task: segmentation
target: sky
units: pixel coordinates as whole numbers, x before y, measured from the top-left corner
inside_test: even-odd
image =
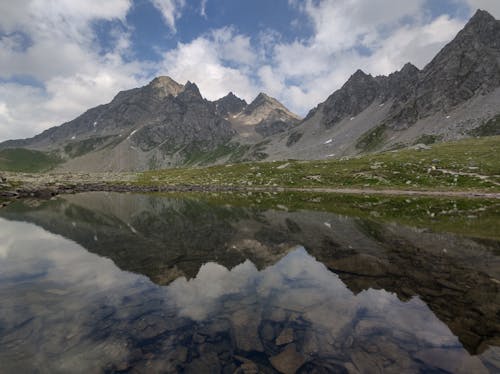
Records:
[[[119,91],[145,85],[156,76],[167,75],[182,84],[189,80],[196,83],[205,99],[216,100],[231,91],[249,102],[261,91],[275,97],[295,112],[304,115],[338,88],[358,69],[374,75],[387,74],[399,69],[408,61],[420,68],[424,67],[441,48],[454,37],[478,8],[486,10],[500,20],[500,0],[169,0],[0,0],[0,140],[30,137],[48,128],[73,119],[91,107],[109,102]]]

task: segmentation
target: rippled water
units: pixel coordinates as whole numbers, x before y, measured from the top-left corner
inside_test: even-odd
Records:
[[[500,244],[494,239],[480,239],[317,211],[269,209],[214,203],[192,198],[96,193],[61,197],[49,201],[21,200],[0,211],[0,373],[110,372],[267,373],[445,372],[484,373],[500,371]]]

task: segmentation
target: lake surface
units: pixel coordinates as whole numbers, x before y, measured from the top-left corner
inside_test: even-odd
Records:
[[[427,218],[416,216],[414,226],[403,213],[391,212],[402,221],[383,218],[398,204],[390,201],[361,200],[345,202],[342,197],[329,197],[328,204],[319,197],[306,197],[304,207],[286,205],[287,197],[268,195],[239,197],[220,195],[153,195],[102,193],[90,193],[56,197],[51,200],[18,200],[0,211],[0,373],[184,372],[189,373],[359,373],[489,373],[500,372],[500,212],[497,202],[485,203],[462,210],[460,201],[398,200],[417,206],[438,206],[442,219],[425,207]],[[471,220],[457,222],[457,214]],[[346,215],[347,206],[356,208]]]

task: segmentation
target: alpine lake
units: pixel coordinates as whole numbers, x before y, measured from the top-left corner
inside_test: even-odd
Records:
[[[61,195],[47,200],[19,199],[0,210],[0,373],[427,373],[500,373],[500,200],[346,195],[312,193],[223,193],[145,194],[90,192],[71,195]]]

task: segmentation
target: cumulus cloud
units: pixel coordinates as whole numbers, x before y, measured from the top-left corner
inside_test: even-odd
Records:
[[[0,139],[31,136],[48,127],[57,125],[80,114],[86,109],[110,100],[118,91],[138,84],[145,65],[137,62],[128,62],[123,58],[129,46],[128,33],[122,26],[120,33],[112,28],[109,36],[115,46],[104,51],[93,28],[94,21],[106,21],[123,25],[131,4],[131,0],[112,0],[104,2],[97,0],[23,0],[16,2],[0,2],[0,77],[3,81],[0,85],[0,101],[2,108],[0,115]],[[16,77],[30,77],[31,84],[21,84]]]
[[[221,28],[201,36],[186,44],[179,43],[176,48],[166,52],[163,57],[163,66],[160,72],[170,76],[177,81],[183,83],[189,80],[196,83],[205,97],[212,100],[220,98],[231,91],[243,98],[251,101],[257,90],[251,78],[251,65],[257,60],[248,37],[236,33],[233,28]]]

